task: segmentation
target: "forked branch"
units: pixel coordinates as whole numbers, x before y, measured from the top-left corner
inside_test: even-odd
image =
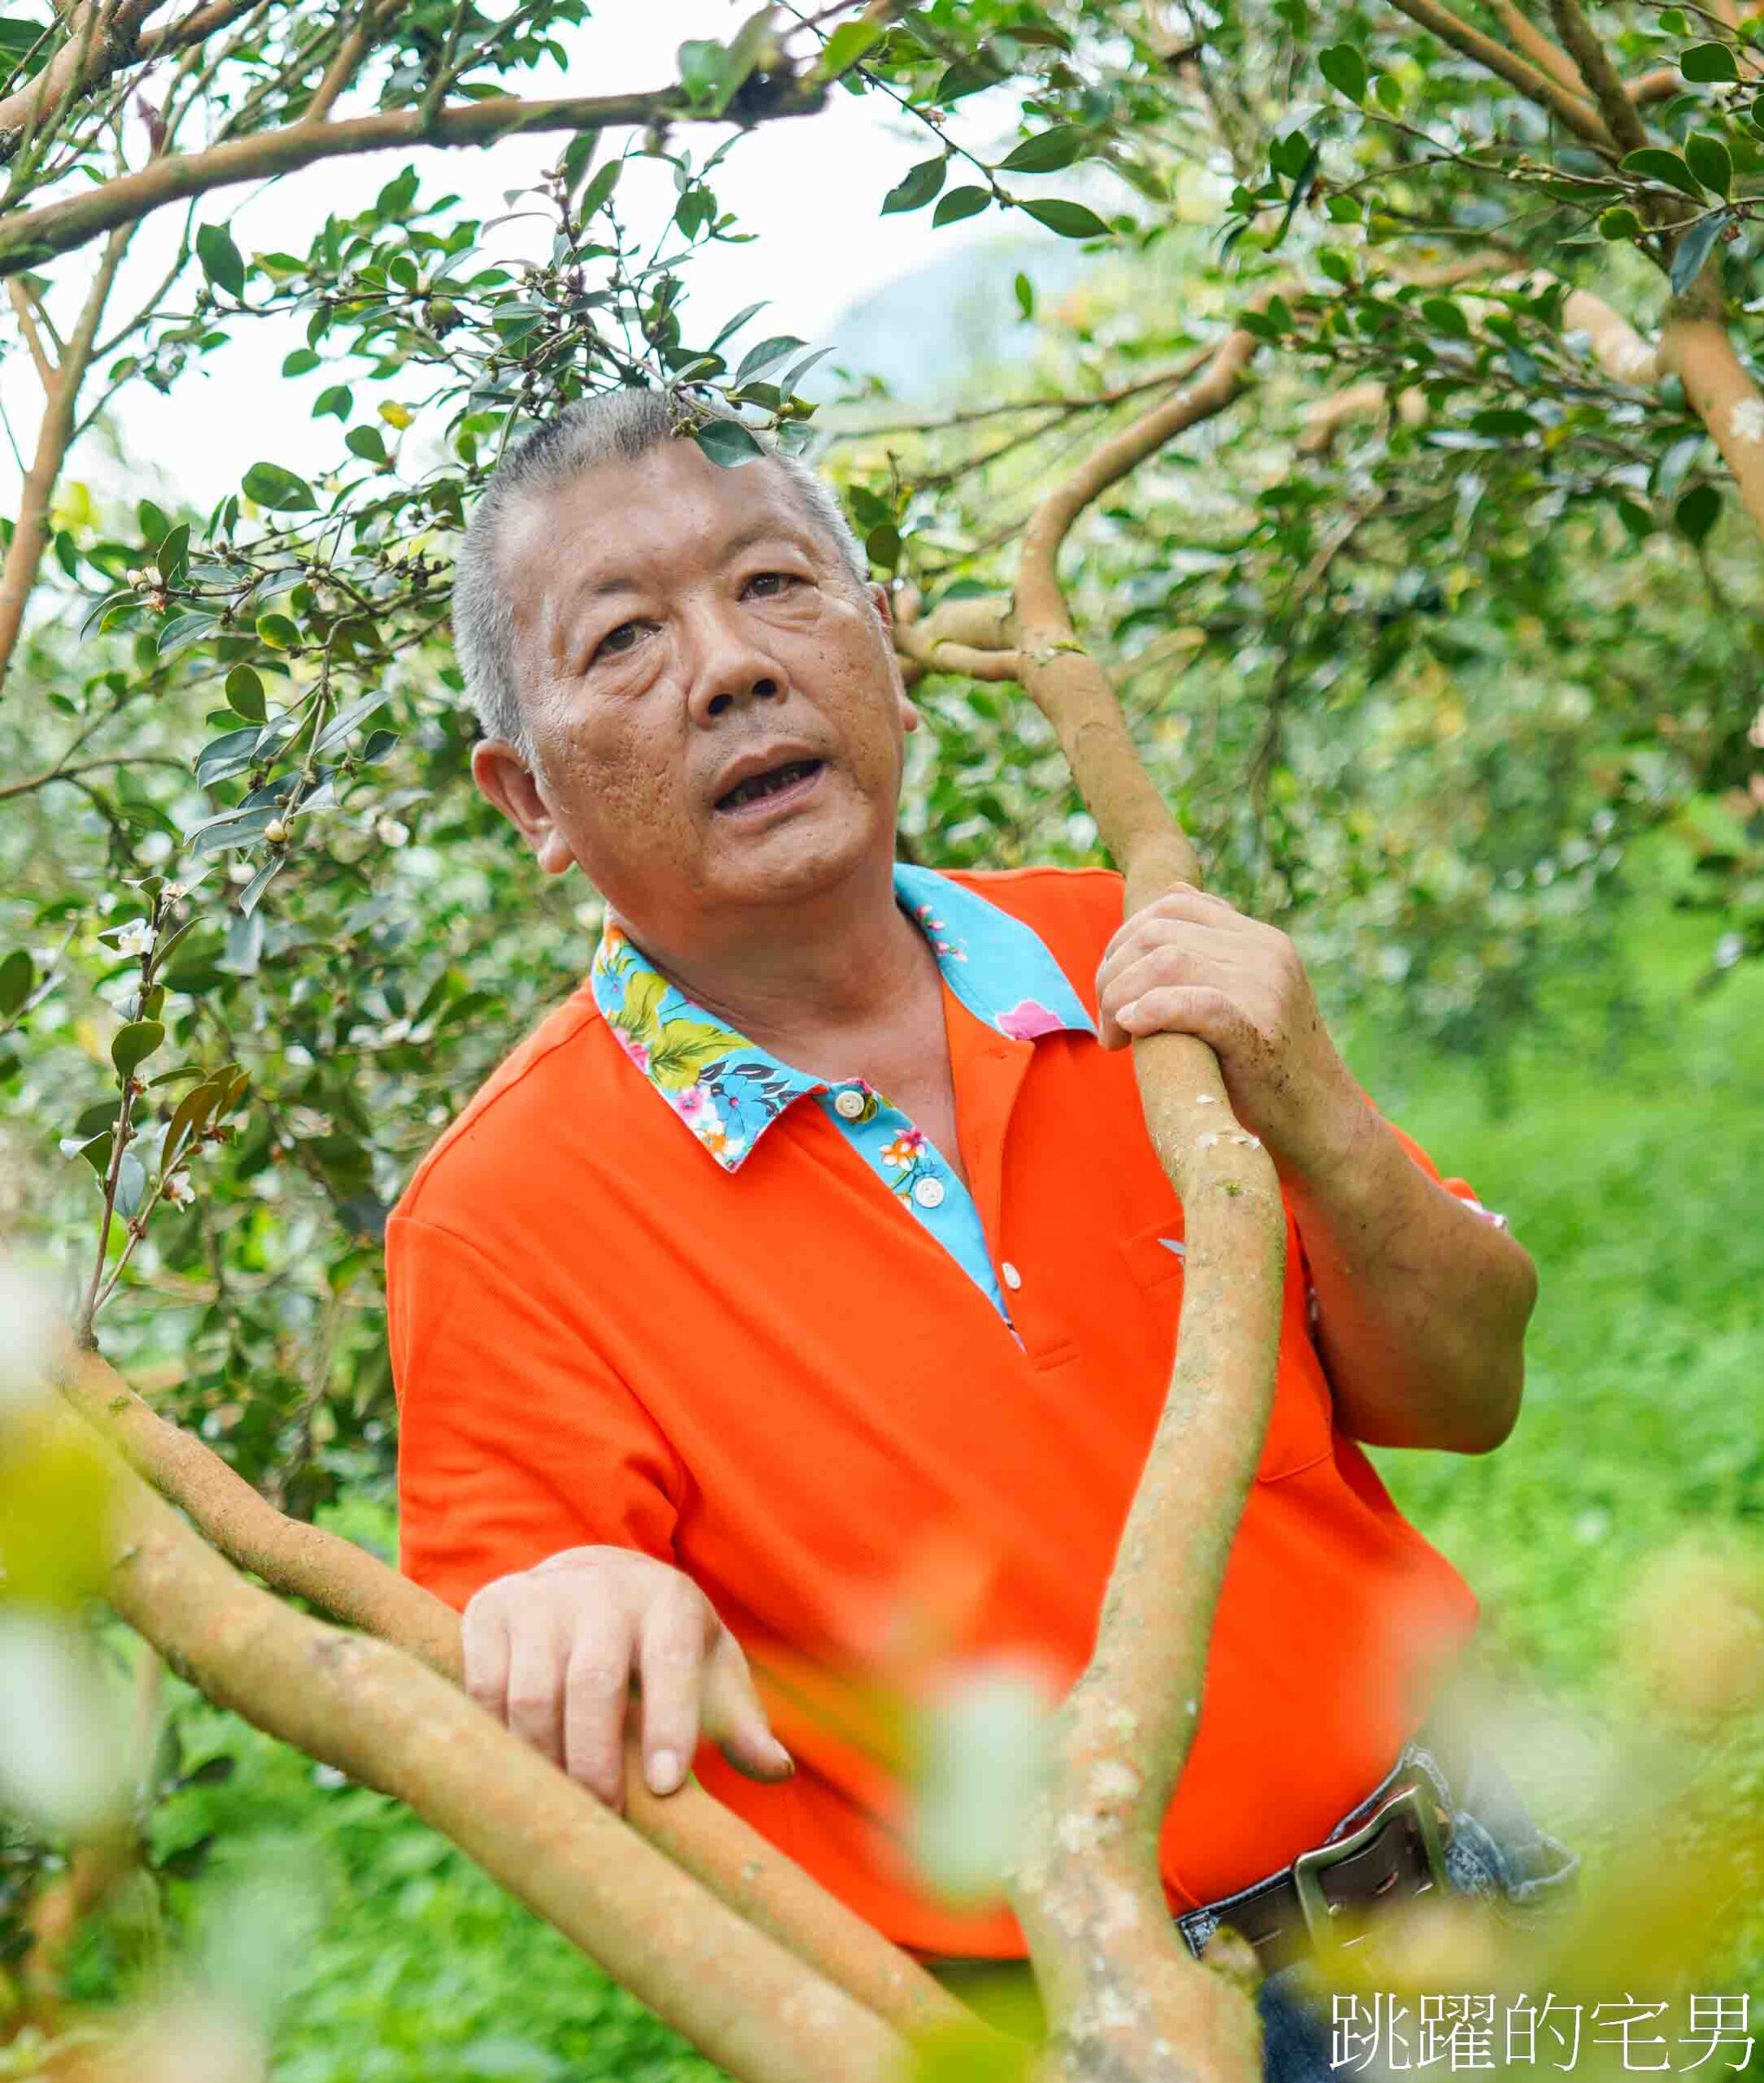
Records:
[[[439,1599],[351,1542],[282,1514],[200,1440],[155,1413],[96,1354],[71,1359],[58,1382],[63,1396],[159,1494],[180,1508],[220,1553],[282,1593],[299,1597],[349,1626],[403,1651],[456,1686],[464,1676],[459,1617]],[[627,1810],[631,1825],[726,1904],[878,2017],[908,2035],[972,2021],[968,2012],[928,1975],[693,1782],[663,1801],[648,1793],[639,1772],[629,1775]],[[553,1772],[570,1795],[592,1806],[592,1797]],[[240,1711],[258,1718],[247,1700]]]

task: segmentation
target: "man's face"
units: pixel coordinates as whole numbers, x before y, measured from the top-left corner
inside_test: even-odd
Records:
[[[623,919],[678,945],[738,912],[830,890],[867,857],[891,859],[905,731],[919,720],[902,689],[880,600],[858,586],[805,512],[784,474],[763,461],[724,469],[684,439],[667,443],[634,465],[614,463],[526,499],[511,511],[500,549],[500,577],[513,614],[514,651],[535,754],[530,779],[510,749],[481,745],[474,766],[481,786],[526,832],[542,866],[554,873],[578,862]]]

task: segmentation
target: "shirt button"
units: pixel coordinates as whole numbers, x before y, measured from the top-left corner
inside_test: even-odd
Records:
[[[912,1189],[913,1198],[922,1207],[934,1208],[940,1205],[945,1199],[945,1188],[943,1183],[935,1177],[925,1176],[918,1180]]]
[[[1022,1275],[1012,1263],[1005,1260],[1001,1266],[1002,1278],[1006,1286],[1014,1290],[1020,1289],[1022,1286]]]
[[[856,1090],[843,1090],[836,1094],[833,1104],[836,1111],[842,1118],[855,1120],[864,1111],[864,1100],[862,1095]]]

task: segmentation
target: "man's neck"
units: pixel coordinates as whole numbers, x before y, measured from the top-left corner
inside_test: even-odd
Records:
[[[748,931],[697,950],[668,947],[633,929],[631,936],[655,967],[693,1002],[754,1044],[788,1063],[833,1049],[845,1055],[878,1033],[901,1024],[903,1014],[923,993],[938,989],[937,965],[926,940],[895,901],[891,864],[885,880],[870,876],[860,888],[848,884],[801,906],[768,911]]]

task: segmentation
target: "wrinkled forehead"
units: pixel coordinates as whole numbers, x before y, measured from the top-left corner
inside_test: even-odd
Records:
[[[783,539],[808,548],[819,561],[839,564],[838,550],[814,519],[791,478],[768,458],[727,469],[711,461],[689,440],[675,439],[633,461],[614,460],[523,492],[509,510],[500,545],[501,577],[517,606],[562,588],[574,593],[623,580],[637,587],[663,587],[717,570],[758,541]]]

